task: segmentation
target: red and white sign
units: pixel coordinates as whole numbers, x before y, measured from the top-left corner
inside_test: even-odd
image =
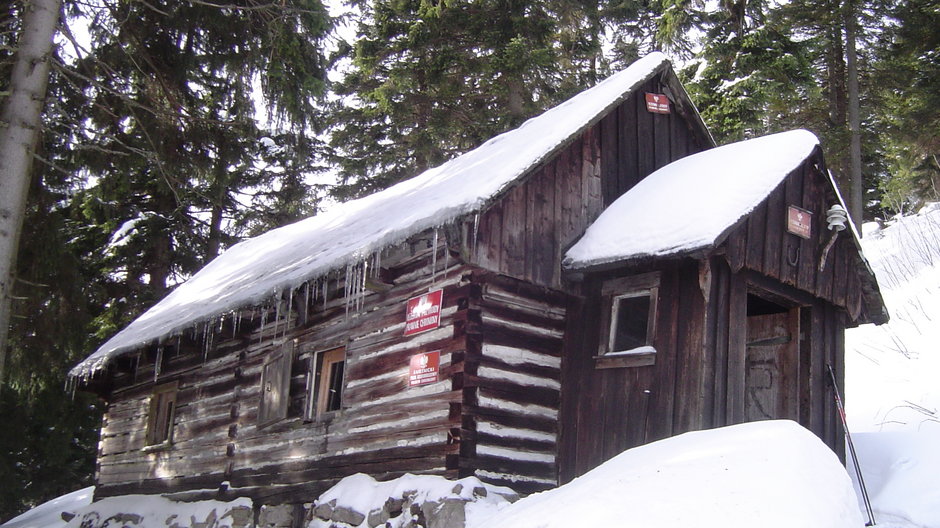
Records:
[[[787,231],[805,239],[811,238],[812,216],[812,212],[795,206],[789,206],[788,210]]]
[[[406,310],[406,322],[404,334],[406,336],[437,328],[439,327],[442,301],[443,290],[437,290],[408,300]]]
[[[666,114],[670,114],[670,106],[668,97],[664,94],[646,93],[645,96],[647,110],[652,113]]]
[[[432,383],[439,381],[440,350],[430,352],[417,354],[411,357],[410,363],[409,380],[408,385],[411,387]]]

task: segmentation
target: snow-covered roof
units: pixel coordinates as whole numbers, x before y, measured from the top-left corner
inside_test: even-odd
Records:
[[[563,264],[567,269],[580,270],[640,258],[678,255],[715,247],[731,227],[752,211],[795,169],[820,145],[815,135],[805,130],[795,130],[739,142],[708,150],[683,158],[657,170],[611,204],[586,231],[582,237],[566,254]]]
[[[414,178],[372,195],[340,205],[330,211],[272,231],[233,246],[104,344],[94,353],[72,369],[70,376],[86,377],[101,369],[116,356],[183,331],[194,324],[246,306],[260,304],[279,292],[298,287],[305,282],[366,258],[378,250],[401,242],[413,235],[481,210],[519,178],[548,158],[631,94],[634,89],[671,64],[662,53],[651,53],[624,70],[510,131],[495,137],[473,150]]]

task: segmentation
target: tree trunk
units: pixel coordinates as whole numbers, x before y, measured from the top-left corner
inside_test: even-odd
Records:
[[[25,3],[22,29],[18,42],[18,50],[10,80],[10,91],[0,115],[0,385],[2,382],[7,353],[7,341],[11,311],[11,295],[17,251],[29,186],[31,164],[41,125],[41,115],[49,77],[52,43],[59,17],[60,0],[32,0]]]
[[[845,19],[847,94],[848,120],[850,140],[850,169],[848,179],[850,183],[848,204],[850,213],[859,233],[861,233],[861,225],[863,221],[864,209],[863,199],[864,195],[864,185],[862,173],[860,121],[859,110],[859,90],[856,43],[857,35],[857,17],[853,0],[846,0],[845,9]]]

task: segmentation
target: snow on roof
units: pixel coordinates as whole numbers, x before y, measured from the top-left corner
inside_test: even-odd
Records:
[[[330,211],[269,232],[233,246],[104,344],[94,353],[71,370],[70,376],[84,378],[103,368],[112,358],[146,344],[181,332],[194,324],[246,306],[259,304],[279,292],[295,288],[307,281],[366,258],[381,249],[401,242],[413,235],[480,210],[501,192],[620,102],[637,87],[670,64],[665,54],[651,53],[624,70],[510,131],[495,137],[473,150],[414,178],[367,197],[340,205]]]
[[[862,526],[863,522],[849,476],[835,454],[813,434],[792,421],[762,421],[684,434],[628,450],[561,487],[526,497],[471,528],[566,528],[575,526],[684,528],[803,527],[848,528]]]
[[[657,170],[611,204],[587,230],[583,236],[566,254],[563,265],[568,269],[577,270],[643,257],[667,256],[687,253],[716,246],[721,236],[738,221],[753,210],[796,168],[809,156],[819,143],[815,135],[805,130],[795,130],[739,142],[708,150],[683,158]]]

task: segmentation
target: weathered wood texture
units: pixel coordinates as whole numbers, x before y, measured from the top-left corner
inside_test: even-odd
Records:
[[[710,146],[710,138],[704,137],[687,113],[676,111],[667,115],[650,113],[646,110],[645,93],[666,91],[662,80],[655,77],[636,90],[628,98],[508,191],[481,215],[470,261],[493,271],[541,285],[559,289],[563,288],[560,264],[563,254],[609,204],[655,170],[684,156],[698,152]]]
[[[740,224],[731,231],[725,244],[727,260],[735,272],[744,268],[749,269],[830,302],[846,310],[851,326],[879,319],[881,302],[873,277],[869,273],[850,234],[842,231],[829,251],[825,251],[834,232],[827,229],[826,210],[838,202],[835,192],[824,175],[821,154],[818,149],[809,159],[794,171]],[[790,205],[812,212],[812,234],[808,240],[786,231],[787,210]]]
[[[462,414],[461,476],[474,475],[485,481],[508,486],[524,494],[557,485],[556,451],[561,382],[561,355],[565,327],[567,295],[562,293],[489,272],[475,272],[473,282],[480,294],[471,300],[470,314],[472,323],[468,328],[468,342],[463,381],[464,395]]]
[[[602,307],[597,301],[603,281],[617,277],[613,272],[592,277],[584,283],[583,300],[572,301],[569,313],[562,376],[561,428],[558,459],[560,480],[566,482],[626,449],[688,431],[712,426],[714,397],[709,378],[714,376],[713,359],[705,346],[705,297],[699,284],[699,270],[696,260],[664,263],[656,268],[661,272],[655,334],[652,342],[657,351],[654,365],[640,367],[597,368],[595,356],[598,349],[598,340],[607,335],[607,329],[600,328]],[[640,273],[649,269],[633,270]]]
[[[788,415],[776,418],[796,418],[840,455],[844,456],[843,438],[827,372],[828,363],[843,377],[845,309],[775,279],[747,269],[734,272],[723,254],[702,260],[686,259],[653,263],[631,269],[592,275],[583,284],[583,298],[574,300],[569,308],[563,362],[558,465],[561,482],[567,482],[628,448],[684,432],[745,422],[746,359],[749,295],[759,293],[773,299],[788,316],[796,343],[798,365],[790,364],[779,380],[781,393],[787,394]],[[657,352],[654,366],[600,369],[595,356],[599,339],[606,337],[600,292],[603,283],[616,277],[653,271],[661,271],[654,346]]]
[[[227,496],[250,496],[268,503],[308,501],[344,476],[361,471],[380,478],[415,472],[457,476],[461,417],[458,411],[463,395],[462,381],[470,294],[474,287],[465,276],[470,270],[440,250],[436,259],[426,252],[385,272],[396,281],[382,293],[364,291],[358,309],[339,294],[304,310],[295,303],[289,315],[282,305],[276,322],[274,312],[241,322],[241,328],[224,340],[219,335],[181,339],[181,354],[169,353],[157,377],[146,353],[137,367],[117,376],[101,435],[96,493],[99,497],[131,493],[210,491],[193,495],[212,496],[224,481],[228,483]],[[345,384],[342,410],[310,422],[302,418],[309,355],[339,346],[346,346]],[[263,362],[287,339],[295,342],[288,418],[266,427],[257,427]],[[146,448],[146,422],[154,378],[157,384],[179,380],[172,446],[159,448]],[[404,337],[405,300],[438,287],[444,290],[441,327],[420,334]],[[412,354],[440,350],[440,381],[417,387],[408,387],[409,361]],[[204,353],[194,346],[187,350],[186,341],[203,341]],[[345,288],[341,279],[327,290],[343,292]]]

